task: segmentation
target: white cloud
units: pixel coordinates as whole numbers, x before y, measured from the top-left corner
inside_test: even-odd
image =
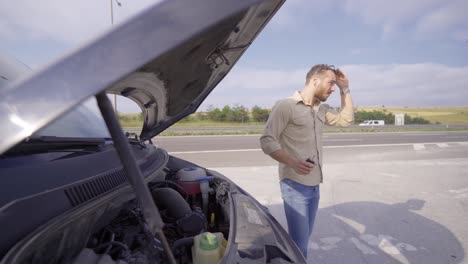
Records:
[[[387,28],[388,28],[404,24],[418,18],[422,14],[444,2],[439,0],[414,0],[410,1],[398,0],[394,1],[376,0],[346,0],[342,8],[349,14],[357,16],[363,19],[365,23],[373,25],[382,25]]]
[[[468,2],[465,0],[457,0],[455,1],[447,1],[445,5],[432,11],[425,15],[418,21],[417,28],[418,31],[424,33],[442,33],[448,31],[452,32],[459,27],[463,26],[464,29],[468,23],[468,16],[465,14],[468,9]]]
[[[349,79],[354,101],[357,106],[412,106],[416,107],[443,106],[466,106],[468,95],[468,67],[451,67],[444,64],[422,64],[369,65],[345,65],[341,67]],[[295,91],[303,88],[305,75],[308,69],[260,70],[251,68],[233,71],[206,100],[201,109],[204,110],[209,104],[217,107],[228,105],[241,104],[247,107],[258,105],[264,107],[271,107],[276,100],[290,95]],[[340,106],[338,92],[337,90],[328,103],[334,106]]]
[[[466,10],[468,10],[468,1],[464,0],[453,0],[449,1],[441,0],[397,0],[393,1],[381,0],[348,0],[340,1],[332,0],[328,1],[306,0],[291,0],[286,2],[275,18],[272,20],[272,24],[275,29],[288,30],[295,29],[300,22],[308,21],[312,21],[321,15],[328,16],[332,19],[334,15],[341,15],[337,10],[341,10],[346,14],[361,19],[365,24],[381,28],[383,38],[388,38],[403,31],[406,33],[415,34],[419,37],[427,38],[435,35],[432,33],[442,33],[446,32],[452,39],[455,35],[455,31],[465,27],[468,22],[468,16],[466,16]],[[311,28],[315,25],[311,22],[309,23]],[[333,14],[326,13],[329,11]]]
[[[466,88],[468,81],[468,67],[451,67],[439,64],[406,64],[402,65],[351,65],[342,67],[347,73],[352,83],[357,105],[365,106],[372,105],[401,106],[458,106],[467,104],[468,92]]]
[[[468,18],[465,11],[468,10],[468,2],[465,0],[454,0],[450,1],[438,0],[414,0],[410,1],[402,0],[391,1],[379,0],[346,0],[344,7],[345,12],[351,15],[361,18],[366,24],[380,26],[382,29],[382,33],[384,38],[391,36],[402,31],[417,34],[417,37],[427,38],[437,36],[435,33],[442,34],[446,33],[450,38],[456,38],[456,33],[460,28],[465,27],[468,22]]]
[[[75,45],[93,37],[99,33],[109,28],[111,24],[110,11],[110,0],[98,1],[88,0],[72,1],[50,0],[36,1],[18,0],[16,1],[4,1],[0,10],[0,32],[4,41],[8,39],[15,41],[25,41],[39,39],[51,39],[60,42]],[[159,1],[143,0],[137,2],[121,0],[122,5],[120,8],[114,1],[114,22],[119,22],[138,12],[153,3]]]
[[[326,1],[316,0],[287,0],[278,12],[273,18],[271,22],[271,27],[275,30],[289,30],[292,28],[296,28],[299,22],[307,22],[308,20],[309,29],[315,27],[311,22],[315,16],[316,17],[332,8],[335,1],[331,0]]]
[[[231,105],[240,104],[249,107],[256,105],[263,107],[270,107],[274,102],[282,97],[288,96],[295,90],[299,90],[303,88],[305,81],[305,75],[308,69],[275,70],[271,69],[235,68],[233,70],[208,97],[201,107],[201,110],[205,110],[207,106],[212,105],[216,107],[221,107],[225,105]]]

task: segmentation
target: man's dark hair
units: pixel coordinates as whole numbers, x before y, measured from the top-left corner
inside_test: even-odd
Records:
[[[309,71],[306,76],[306,85],[310,82],[311,78],[315,75],[321,75],[327,71],[330,70],[334,72],[335,72],[335,69],[333,65],[321,64],[316,64],[318,65],[314,65]]]

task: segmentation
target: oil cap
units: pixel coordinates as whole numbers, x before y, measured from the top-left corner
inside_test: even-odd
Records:
[[[200,241],[200,248],[206,250],[212,250],[218,248],[218,243],[217,236],[209,232],[204,232],[206,233],[201,234]]]

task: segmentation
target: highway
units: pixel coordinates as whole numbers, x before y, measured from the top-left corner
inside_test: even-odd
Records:
[[[349,133],[324,134],[324,181],[321,185],[321,199],[315,228],[309,248],[309,263],[428,263],[432,264],[449,263],[468,263],[466,255],[468,248],[468,137],[468,131],[454,132]],[[268,208],[273,216],[287,229],[278,181],[277,163],[260,150],[258,141],[259,135],[251,136],[202,136],[180,137],[155,137],[154,143],[167,150],[170,154],[220,172],[242,187]]]
[[[443,150],[448,146],[464,146],[468,144],[468,130],[458,132],[412,132],[390,133],[332,133],[323,135],[325,163],[336,160],[336,155],[340,155],[339,160],[346,160],[365,161],[370,153],[374,153],[372,158],[376,160],[397,159],[416,159],[420,158],[414,153],[423,154],[425,159],[438,159],[441,150],[446,157],[455,157],[468,155],[463,149],[457,150],[451,147],[449,152]],[[277,164],[274,160],[264,155],[260,148],[259,141],[259,135],[246,135],[244,136],[192,136],[170,137],[158,137],[153,140],[156,144],[170,153],[205,167],[261,166]]]
[[[468,141],[468,131],[461,131],[445,132],[438,131],[434,132],[404,132],[364,133],[328,133],[323,135],[324,146],[362,145],[377,144],[402,144],[439,143]],[[260,135],[225,135],[221,136],[191,136],[169,137],[155,137],[157,144],[169,151],[188,151],[211,150],[248,149],[259,148],[259,139]]]

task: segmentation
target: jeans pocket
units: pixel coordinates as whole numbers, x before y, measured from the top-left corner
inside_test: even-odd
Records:
[[[320,199],[320,189],[319,185],[313,186],[307,186],[286,178],[280,181],[280,185],[281,193],[283,200],[294,202],[307,203],[311,199]]]
[[[295,182],[291,180],[287,179],[283,179],[280,183],[281,194],[283,199],[283,200],[291,202],[299,202],[303,203],[306,199],[306,198],[303,193],[302,194],[300,188],[298,189]]]
[[[280,181],[280,185],[281,195],[283,199],[288,199],[286,198],[293,197],[295,194],[295,190],[290,186],[288,181],[291,181],[288,179],[284,179]]]

